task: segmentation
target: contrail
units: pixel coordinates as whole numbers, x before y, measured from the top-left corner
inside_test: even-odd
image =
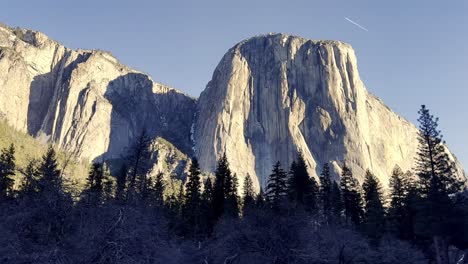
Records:
[[[352,20],[347,17],[344,17],[346,20],[358,27],[363,30],[368,31],[369,31],[368,29],[362,26],[356,22]]]

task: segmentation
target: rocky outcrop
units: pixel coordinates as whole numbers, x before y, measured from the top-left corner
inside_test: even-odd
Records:
[[[144,128],[152,139],[152,174],[165,170],[170,173],[184,174],[190,156],[196,155],[205,171],[213,171],[218,158],[225,152],[234,171],[242,181],[247,173],[258,179],[256,186],[265,185],[273,163],[279,160],[285,167],[292,162],[299,150],[303,153],[312,175],[317,176],[323,163],[330,161],[334,175],[338,175],[344,163],[351,167],[356,177],[361,180],[366,169],[371,169],[385,184],[393,167],[397,164],[406,170],[412,168],[417,147],[417,130],[415,126],[386,107],[379,99],[367,92],[359,76],[354,51],[348,44],[336,41],[314,41],[282,34],[273,34],[251,38],[236,45],[223,57],[205,90],[198,101],[174,89],[155,82],[149,76],[124,66],[108,52],[96,50],[71,50],[37,31],[0,26],[0,115],[16,128],[46,142],[53,142],[78,157],[99,160],[118,161],[125,157],[128,148]],[[459,173],[463,173],[458,163]]]
[[[264,186],[273,164],[279,160],[286,167],[296,158],[298,150],[303,153],[312,175],[317,176],[324,162],[330,162],[334,175],[338,175],[344,163],[350,166],[358,179],[362,179],[367,168],[377,175],[386,184],[392,169],[397,164],[405,170],[413,167],[417,144],[417,130],[415,126],[393,112],[376,97],[368,93],[359,76],[355,53],[350,45],[336,41],[314,41],[282,34],[270,34],[249,39],[238,44],[228,51],[217,67],[210,82],[199,98],[197,119],[195,129],[196,153],[204,169],[213,170],[217,160],[225,151],[232,167],[241,180],[247,173],[258,177],[258,183]]]
[[[131,69],[121,64],[108,52],[93,50],[72,50],[49,38],[40,32],[23,29],[16,29],[0,26],[0,112],[17,130],[26,131],[40,139],[56,143],[62,148],[75,154],[78,158],[101,159],[115,159],[124,156],[126,149],[144,128],[152,138],[162,137],[169,141],[177,148],[188,154],[192,152],[192,142],[190,138],[190,132],[196,100],[176,90],[153,81],[149,76]]]

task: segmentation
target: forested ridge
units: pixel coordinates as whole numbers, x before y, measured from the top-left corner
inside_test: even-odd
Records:
[[[306,163],[300,151],[292,164],[272,163],[272,170],[265,188],[256,193],[252,178],[248,175],[240,187],[235,172],[231,171],[227,155],[219,159],[213,176],[203,176],[197,160],[192,159],[185,181],[177,181],[163,171],[153,178],[148,176],[150,140],[144,130],[128,151],[128,159],[122,162],[120,171],[112,176],[105,163],[96,162],[90,165],[85,188],[81,189],[65,178],[55,150],[52,146],[38,159],[31,159],[24,167],[17,166],[15,157],[18,151],[13,144],[0,153],[0,263],[339,263],[436,263],[441,264],[468,263],[468,195],[465,182],[455,176],[453,164],[446,152],[437,121],[423,105],[419,112],[419,150],[413,171],[404,172],[396,165],[391,174],[390,183],[381,183],[371,171],[367,170],[363,182],[359,183],[344,161],[339,181],[331,178],[329,164],[323,164],[320,176],[316,179],[308,175]]]

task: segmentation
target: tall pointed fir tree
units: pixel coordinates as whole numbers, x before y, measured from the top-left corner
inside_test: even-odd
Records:
[[[414,207],[412,204],[415,198],[416,193],[411,178],[412,176],[410,172],[404,173],[399,166],[395,166],[392,172],[389,185],[390,191],[390,200],[387,218],[389,232],[396,235],[400,239],[410,240],[414,238],[413,224],[414,212]]]
[[[62,192],[63,190],[63,179],[59,176],[61,176],[61,172],[58,168],[56,153],[53,147],[51,145],[47,151],[42,158],[42,161],[38,168],[39,182],[38,181],[39,187],[39,192],[53,191]]]
[[[229,217],[233,217],[235,218],[239,217],[239,203],[238,186],[238,182],[237,175],[231,173],[226,175],[225,190],[225,215]]]
[[[288,195],[288,191],[287,180],[288,180],[286,172],[282,169],[281,164],[278,160],[273,168],[272,172],[269,177],[267,184],[265,196],[267,201],[274,210],[278,211],[282,209],[282,207],[286,200]]]
[[[51,145],[43,156],[37,171],[38,178],[37,182],[38,188],[37,196],[35,196],[35,210],[40,211],[35,220],[35,229],[36,235],[40,236],[42,240],[41,243],[48,243],[51,241],[56,241],[62,237],[70,225],[71,224],[67,221],[67,217],[73,204],[70,195],[64,192],[63,181],[61,177],[61,172],[58,168],[56,153]]]
[[[212,203],[213,209],[213,215],[215,219],[219,219],[225,212],[226,194],[226,181],[230,181],[231,177],[231,172],[229,168],[229,165],[226,154],[225,152],[222,157],[218,161],[215,173],[215,181],[213,191],[213,199]]]
[[[331,219],[330,217],[331,222],[336,224],[340,223],[342,217],[343,207],[343,203],[340,186],[339,185],[336,181],[333,181],[332,184],[330,196],[331,204]]]
[[[210,177],[207,177],[206,182],[205,180],[202,196],[202,206],[201,210],[203,215],[205,216],[205,220],[203,228],[203,233],[208,234],[212,233],[211,232],[216,219],[214,218],[213,203],[213,186],[212,181]]]
[[[150,149],[151,140],[147,133],[146,129],[143,129],[133,144],[130,149],[129,164],[130,165],[128,174],[129,180],[129,186],[127,192],[127,198],[131,200],[138,196],[139,199],[146,197],[147,187],[147,175],[149,167],[148,165],[151,156]]]
[[[20,171],[23,175],[24,176],[21,184],[19,193],[20,197],[24,197],[31,196],[38,191],[38,172],[37,168],[38,160],[33,159],[28,162],[28,163],[24,171]]]
[[[319,193],[320,201],[320,205],[322,213],[327,224],[328,222],[329,224],[329,219],[331,218],[332,206],[332,182],[330,172],[330,168],[328,163],[324,163],[320,176],[320,195]]]
[[[13,175],[14,177],[16,169],[15,158],[15,149],[13,143],[9,147],[2,150],[0,156],[0,202],[8,199],[12,195],[14,182]]]
[[[377,177],[368,170],[367,169],[366,174],[362,188],[364,193],[365,209],[364,217],[363,222],[363,231],[373,242],[377,242],[382,236],[384,232],[385,224],[385,212],[383,204],[383,200],[382,187]]]
[[[355,225],[359,225],[361,222],[363,213],[362,206],[362,199],[357,180],[353,176],[351,171],[345,164],[342,169],[342,173],[340,181],[341,192],[346,222],[347,224],[352,223]]]
[[[88,175],[87,180],[86,188],[83,192],[83,198],[88,204],[97,205],[103,202],[112,198],[113,181],[110,177],[108,169],[105,163],[98,162],[94,162],[92,165]]]
[[[456,209],[452,200],[448,195],[458,192],[461,186],[461,182],[457,178],[452,163],[446,151],[442,137],[438,128],[438,118],[435,118],[423,104],[421,108],[418,112],[420,115],[418,119],[419,125],[419,131],[418,135],[419,145],[417,156],[417,166],[416,171],[420,184],[420,190],[422,198],[420,205],[416,225],[416,232],[421,236],[431,239],[436,252],[435,257],[438,264],[444,264],[449,263],[449,259],[448,250],[451,237],[455,235],[452,226],[456,225],[457,220],[452,217],[455,213]]]
[[[318,185],[314,178],[310,177],[307,171],[307,165],[303,156],[302,152],[299,151],[297,161],[291,164],[290,174],[288,182],[289,194],[291,201],[304,207],[308,210],[315,210],[317,206]]]
[[[255,199],[256,197],[255,192],[253,188],[253,182],[251,177],[248,173],[244,179],[243,190],[243,215],[245,215],[249,213],[253,208],[255,204]]]
[[[103,164],[95,161],[92,165],[88,175],[87,180],[86,188],[83,192],[84,200],[89,204],[95,205],[100,203],[102,199],[103,191],[103,183],[104,177]]]
[[[190,237],[194,237],[200,234],[202,223],[201,205],[202,201],[201,186],[201,180],[200,176],[201,172],[197,158],[193,158],[189,169],[188,180],[186,187],[184,202],[182,209],[183,228],[183,232]]]

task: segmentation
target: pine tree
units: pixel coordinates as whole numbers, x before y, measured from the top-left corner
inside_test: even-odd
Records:
[[[24,197],[27,196],[31,196],[36,193],[38,192],[38,172],[37,167],[38,161],[34,159],[33,159],[28,162],[28,164],[25,170],[20,172],[22,173],[24,177],[20,187],[20,196]]]
[[[94,205],[98,204],[102,201],[103,191],[104,171],[103,164],[95,161],[92,165],[88,175],[87,181],[87,185],[85,190],[83,193],[87,202]]]
[[[50,146],[42,158],[42,160],[37,170],[37,182],[38,190],[35,201],[35,206],[39,207],[40,215],[36,215],[35,221],[39,228],[46,226],[45,230],[40,230],[42,243],[47,243],[51,241],[58,240],[62,237],[69,226],[69,223],[66,218],[73,203],[70,195],[64,192],[63,183],[61,176],[61,171],[59,170],[55,150]]]
[[[151,140],[144,128],[132,146],[129,159],[130,160],[129,177],[129,186],[127,192],[127,198],[133,199],[136,194],[139,194],[139,198],[142,198],[146,196],[147,188],[147,172],[148,174],[150,155],[151,157],[150,148]]]
[[[411,183],[410,179],[411,175],[408,171],[405,175],[399,166],[395,166],[392,172],[389,185],[390,189],[390,205],[388,211],[388,223],[389,231],[401,239],[410,239],[414,236],[413,233],[412,209],[410,199],[414,199],[410,197]]]
[[[372,241],[377,242],[378,238],[379,240],[383,234],[385,226],[385,211],[383,206],[382,191],[382,187],[377,177],[372,174],[368,169],[366,174],[362,188],[364,192],[365,210],[363,225],[364,232]]]
[[[418,112],[420,116],[417,121],[420,123],[418,137],[419,145],[416,163],[417,166],[416,171],[420,181],[420,186],[423,196],[428,196],[431,191],[431,188],[436,188],[435,191],[447,194],[460,191],[461,183],[455,176],[453,164],[448,155],[445,148],[441,133],[438,129],[438,118],[434,118],[423,104],[421,108]]]
[[[339,223],[340,221],[343,209],[343,204],[341,191],[340,187],[336,181],[333,181],[332,184],[330,197],[331,203],[331,220],[335,223]]]
[[[266,192],[266,199],[274,210],[280,210],[288,195],[287,180],[287,175],[282,168],[279,160],[274,166],[269,178],[267,185]]]
[[[15,160],[15,149],[13,143],[9,147],[2,150],[0,156],[0,201],[3,201],[7,199],[12,195],[14,182],[13,175],[14,177],[16,169]]]
[[[345,164],[342,169],[342,173],[340,183],[342,198],[345,216],[346,218],[346,224],[351,222],[355,225],[360,225],[362,218],[362,200],[359,188],[357,181],[353,176],[351,171]]]
[[[452,215],[456,214],[454,205],[449,195],[458,192],[461,186],[461,182],[456,178],[452,164],[446,151],[442,137],[438,128],[438,118],[434,118],[423,104],[421,108],[418,112],[420,115],[419,120],[419,146],[417,160],[417,167],[416,171],[420,181],[421,202],[419,207],[418,218],[416,225],[416,230],[418,234],[424,237],[431,238],[436,252],[436,259],[438,264],[444,264],[449,263],[448,249],[450,237],[454,235],[452,227],[457,224],[457,219],[453,219]]]
[[[265,204],[266,200],[265,198],[265,194],[262,187],[260,190],[258,194],[256,196],[255,203],[255,207],[257,210],[265,208]]]
[[[128,168],[124,162],[121,167],[119,173],[117,174],[116,185],[115,199],[121,202],[123,202],[125,199],[125,191],[127,183],[128,169]]]
[[[238,182],[237,175],[231,173],[226,175],[225,192],[225,213],[227,216],[237,218],[239,215],[239,205],[238,186]]]
[[[217,167],[215,173],[216,178],[215,180],[213,192],[213,202],[212,200],[214,218],[219,219],[223,215],[225,211],[226,195],[226,181],[230,182],[231,176],[231,172],[229,168],[229,164],[225,153],[218,161]]]
[[[253,209],[255,203],[255,199],[256,197],[255,192],[253,188],[253,182],[251,176],[247,174],[244,180],[243,189],[243,215],[246,215],[249,211]]]
[[[184,228],[184,233],[190,236],[194,236],[200,233],[202,223],[201,206],[202,201],[201,186],[201,181],[200,177],[201,171],[197,159],[193,157],[189,170],[188,181],[186,185],[186,189],[182,211],[182,215]]]
[[[205,234],[210,234],[213,228],[216,219],[214,218],[213,203],[213,185],[210,177],[207,177],[207,178],[204,184],[204,189],[202,195],[202,202],[201,211],[204,216],[203,220],[204,220],[202,228],[202,232]]]
[[[84,197],[89,204],[96,205],[101,203],[106,200],[110,200],[112,196],[113,182],[110,176],[108,169],[105,163],[94,162],[91,167],[87,180],[87,184],[86,188],[83,192]]]
[[[213,185],[210,177],[207,177],[207,178],[204,184],[203,196],[203,200],[204,200],[209,203],[211,203],[213,199]]]
[[[327,222],[331,216],[332,208],[332,182],[330,173],[330,169],[328,163],[325,163],[323,166],[322,171],[320,175],[320,203],[322,210],[324,216]]]
[[[290,171],[290,176],[288,181],[289,195],[292,201],[303,206],[307,209],[312,210],[316,209],[317,205],[318,186],[314,178],[310,177],[307,171],[307,166],[303,154],[299,151],[297,161],[292,163]]]
[[[39,192],[43,192],[51,190],[57,191],[61,192],[63,190],[61,174],[60,170],[58,168],[56,153],[52,146],[50,146],[47,151],[45,155],[42,157],[42,161],[38,169],[39,180],[38,181]]]

